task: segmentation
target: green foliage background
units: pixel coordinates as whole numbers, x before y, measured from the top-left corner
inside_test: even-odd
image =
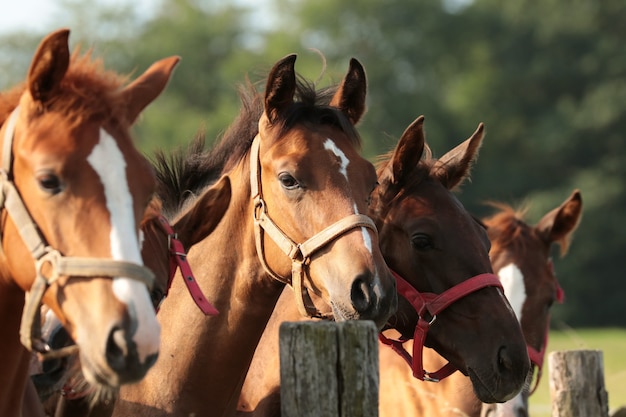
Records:
[[[38,32],[6,33],[0,37],[0,89],[5,89],[23,79],[38,41],[49,31],[64,26],[72,29],[71,42],[104,57],[107,68],[137,75],[157,59],[176,54],[183,58],[166,92],[148,108],[135,130],[141,147],[149,155],[157,149],[171,149],[186,144],[198,129],[205,129],[209,138],[216,138],[234,118],[238,109],[237,85],[247,77],[260,83],[273,62],[294,51],[299,54],[296,68],[303,76],[323,86],[338,82],[346,71],[350,57],[359,58],[369,74],[368,113],[360,127],[366,156],[371,159],[393,147],[406,126],[421,114],[425,114],[428,143],[439,156],[469,136],[480,121],[486,124],[487,136],[470,183],[465,185],[460,196],[466,207],[479,216],[490,214],[483,201],[496,200],[513,204],[532,203],[528,218],[532,223],[562,202],[575,187],[583,191],[584,215],[567,257],[560,261],[555,250],[555,267],[568,298],[565,304],[554,308],[554,318],[571,326],[622,326],[626,324],[626,261],[625,185],[626,179],[626,54],[623,49],[626,38],[626,4],[621,0],[558,0],[509,2],[498,0],[357,0],[349,2],[330,0],[270,0],[228,3],[217,0],[161,0],[150,14],[131,6],[116,8],[73,0],[62,0],[62,12],[53,21],[57,23]]]

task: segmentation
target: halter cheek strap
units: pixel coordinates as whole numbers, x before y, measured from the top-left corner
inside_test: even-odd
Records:
[[[68,355],[79,348],[75,345],[53,351],[41,337],[40,307],[45,291],[62,276],[99,277],[117,277],[121,276],[137,280],[145,284],[148,288],[152,287],[154,280],[154,273],[145,266],[129,262],[103,258],[70,257],[64,256],[45,242],[22,200],[20,195],[13,182],[11,174],[12,168],[12,146],[15,127],[19,113],[17,106],[8,119],[3,142],[2,166],[0,170],[0,209],[6,210],[16,227],[20,236],[35,262],[36,276],[30,290],[25,293],[25,303],[21,321],[20,338],[23,345],[29,350],[39,352],[44,359],[56,358]]]
[[[188,261],[186,252],[182,243],[177,237],[177,235],[165,217],[161,215],[158,218],[158,223],[162,229],[168,236],[168,246],[170,254],[169,269],[169,277],[165,293],[161,301],[166,298],[177,270],[180,269],[184,282],[189,292],[199,309],[207,316],[214,316],[219,314],[218,310],[206,299],[194,276]]]
[[[408,340],[401,338],[396,340],[388,338],[381,333],[379,335],[379,340],[384,344],[388,345],[406,361],[411,368],[415,378],[425,381],[438,382],[455,372],[457,368],[449,362],[437,371],[428,373],[423,367],[423,350],[429,328],[433,325],[439,313],[458,300],[480,289],[492,286],[502,289],[502,285],[496,275],[489,273],[479,274],[456,285],[440,294],[428,293],[422,293],[418,291],[402,277],[395,272],[391,271],[396,280],[398,293],[408,301],[418,314],[419,318],[414,332],[413,343],[413,355],[409,354],[404,348],[402,344]]]
[[[272,220],[268,215],[266,205],[262,195],[259,152],[260,148],[260,138],[258,134],[253,141],[251,148],[250,161],[250,173],[251,195],[254,205],[255,242],[258,256],[260,261],[268,275],[281,282],[292,286],[295,296],[298,309],[302,316],[309,317],[326,318],[326,315],[319,312],[313,303],[307,289],[303,283],[312,255],[336,239],[354,228],[365,227],[377,234],[377,229],[373,221],[367,216],[359,214],[350,215],[334,223],[299,245],[288,237]],[[265,258],[264,239],[266,233],[275,243],[292,261],[292,270],[291,277],[282,277],[271,270]]]
[[[542,368],[544,363],[544,359],[547,348],[549,338],[550,322],[550,317],[548,316],[543,340],[539,351],[527,343],[527,349],[530,361],[537,369],[537,376],[534,384],[529,391],[529,395],[531,395],[535,392],[539,385],[542,374]],[[564,302],[565,295],[563,290],[557,281],[556,296],[556,301],[561,304]],[[552,261],[549,261],[549,266],[552,271],[553,269]]]

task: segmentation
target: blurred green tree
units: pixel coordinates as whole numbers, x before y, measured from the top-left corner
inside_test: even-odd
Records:
[[[328,0],[273,0],[227,3],[216,0],[162,0],[154,11],[146,16],[132,7],[94,7],[78,0],[65,0],[72,25],[72,42],[95,46],[95,54],[104,56],[106,67],[123,72],[139,73],[156,60],[174,54],[183,58],[164,94],[148,108],[136,130],[142,148],[149,156],[156,147],[168,149],[188,143],[200,126],[206,129],[208,139],[217,137],[234,118],[239,107],[236,86],[247,76],[259,82],[276,60],[289,53],[299,53],[296,70],[322,87],[337,82],[346,73],[349,57],[357,57],[366,68],[369,83],[368,112],[360,126],[366,157],[372,158],[391,149],[406,126],[420,114],[426,115],[427,140],[438,156],[467,138],[479,122],[485,122],[487,136],[470,184],[464,185],[460,198],[468,209],[479,216],[490,214],[484,200],[497,200],[515,204],[531,202],[530,221],[559,203],[575,188],[581,188],[585,211],[568,256],[562,261],[555,259],[557,273],[568,296],[565,305],[555,307],[555,318],[573,326],[626,325],[625,282],[626,262],[621,252],[626,246],[626,139],[626,56],[623,45],[626,34],[626,3],[620,0],[559,0],[506,2],[499,0],[358,0],[347,2]],[[44,34],[18,33],[0,37],[0,90],[24,78],[34,48]]]

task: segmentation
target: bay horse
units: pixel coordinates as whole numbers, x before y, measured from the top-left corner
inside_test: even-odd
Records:
[[[374,166],[359,154],[360,140],[354,126],[365,110],[366,86],[365,72],[358,60],[352,59],[347,73],[327,105],[318,104],[328,96],[296,77],[294,54],[277,61],[268,75],[264,95],[249,91],[242,94],[242,112],[214,148],[204,154],[200,145],[197,153],[162,159],[159,175],[164,212],[173,213],[192,203],[207,185],[224,175],[230,178],[233,191],[230,207],[213,233],[190,249],[189,259],[204,292],[220,312],[218,316],[206,318],[199,314],[183,294],[182,286],[175,281],[158,314],[162,329],[162,354],[150,373],[136,385],[121,388],[114,416],[142,415],[147,416],[221,416],[233,414],[244,378],[256,346],[278,298],[287,283],[291,286],[301,314],[318,316],[322,314],[311,302],[312,294],[322,299],[336,320],[369,319],[381,327],[395,310],[397,301],[395,283],[380,252],[376,227],[366,213],[370,194],[377,182]]]
[[[422,293],[444,293],[464,282],[471,282],[472,277],[492,271],[488,255],[489,244],[485,230],[466,210],[451,191],[467,178],[483,138],[483,124],[478,128],[470,138],[438,159],[434,158],[426,142],[423,128],[424,118],[419,116],[405,131],[391,153],[381,156],[377,171],[379,184],[373,195],[369,211],[379,230],[381,249],[389,267]],[[489,286],[480,286],[439,313],[427,334],[426,344],[433,346],[465,374],[469,373],[476,393],[484,401],[503,401],[512,397],[521,389],[529,369],[525,346],[517,320],[500,290],[491,282]],[[280,416],[280,386],[278,344],[279,323],[298,319],[292,299],[282,296],[258,346],[244,385],[238,406],[238,416]],[[415,312],[402,295],[397,313],[389,322],[389,326],[397,329],[408,338],[413,337],[418,320]],[[404,371],[410,371],[403,358],[382,344],[380,349],[398,358]],[[436,377],[420,368],[414,370],[423,380]],[[414,354],[414,362],[421,361],[421,353],[418,349]],[[404,401],[398,395],[397,402]]]
[[[529,379],[520,394],[503,404],[484,404],[472,392],[470,380],[462,375],[455,374],[437,384],[424,384],[414,381],[402,360],[390,352],[381,350],[380,357],[380,417],[403,415],[408,417],[425,415],[437,417],[450,416],[495,417],[525,417],[529,416],[528,397],[538,385],[548,340],[549,311],[554,302],[563,300],[563,293],[554,272],[550,256],[551,248],[555,243],[559,245],[561,256],[566,254],[572,235],[576,229],[582,213],[582,200],[580,191],[575,190],[562,204],[545,214],[535,226],[524,222],[524,210],[516,210],[504,204],[494,204],[499,212],[484,220],[491,243],[491,256],[493,267],[500,277],[506,294],[520,322],[526,341],[530,358],[537,375],[533,384],[533,373],[529,374]],[[435,351],[427,350],[424,361],[430,366],[439,366],[444,361]]]
[[[157,62],[130,84],[124,86],[126,79],[102,68],[102,61],[69,53],[69,30],[62,29],[45,36],[34,54],[25,82],[0,96],[1,186],[0,317],[2,342],[0,349],[0,416],[21,416],[31,350],[47,358],[68,354],[68,350],[54,351],[41,339],[40,303],[47,305],[59,319],[77,345],[85,378],[103,392],[140,379],[155,362],[159,352],[160,328],[150,303],[148,288],[152,285],[153,273],[142,264],[139,243],[139,223],[156,186],[154,173],[148,162],[134,146],[129,128],[145,107],[163,91],[179,58],[172,57]]]

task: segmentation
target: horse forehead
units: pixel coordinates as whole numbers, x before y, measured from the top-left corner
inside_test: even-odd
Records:
[[[47,112],[38,116],[28,115],[26,124],[23,119],[20,128],[15,131],[19,133],[19,148],[17,152],[31,153],[39,159],[34,160],[42,166],[55,167],[61,172],[70,173],[80,171],[80,175],[86,175],[85,168],[90,165],[87,159],[101,143],[104,131],[113,141],[125,159],[129,159],[129,149],[131,155],[133,148],[131,142],[119,134],[119,129],[110,129],[109,122],[91,118],[82,118],[78,115],[63,115],[53,112]],[[146,175],[139,174],[145,165],[128,161],[128,169],[137,172],[129,177],[129,181],[141,182]],[[115,166],[112,160],[110,166],[113,170]]]
[[[513,237],[498,237],[494,239],[492,246],[495,250],[492,262],[495,266],[499,266],[505,263],[516,263],[527,279],[534,283],[544,280],[550,280],[554,279],[548,266],[548,259],[549,249],[542,240],[525,230],[521,230],[521,232]]]
[[[460,228],[467,229],[468,224],[472,229],[476,226],[475,222],[457,198],[449,191],[438,182],[426,180],[421,182],[415,186],[409,188],[396,199],[390,203],[397,208],[395,209],[409,220],[424,217],[429,218],[431,222],[437,223],[443,228],[447,227],[456,229]],[[460,237],[470,235],[465,233]]]
[[[294,128],[289,134],[276,143],[269,155],[269,159],[275,161],[289,161],[300,169],[327,175],[337,171],[347,182],[375,180],[375,169],[371,163],[359,155],[358,151],[342,132],[336,132],[332,129],[327,129],[317,132],[302,128]],[[351,175],[358,172],[357,176]]]

